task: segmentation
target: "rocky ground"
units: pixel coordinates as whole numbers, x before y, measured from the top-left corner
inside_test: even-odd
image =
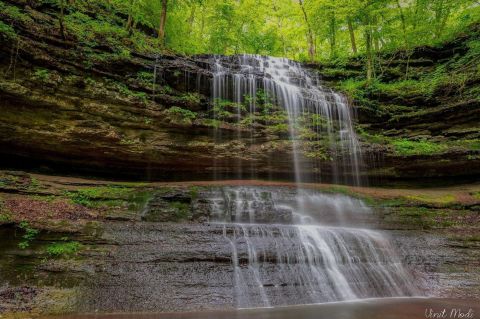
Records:
[[[293,192],[295,186],[289,183],[256,181],[193,182],[187,183],[126,183],[32,174],[18,171],[2,171],[0,177],[0,246],[1,262],[0,312],[28,316],[44,313],[62,313],[74,311],[159,311],[184,309],[184,298],[196,296],[189,304],[192,310],[224,308],[233,302],[224,298],[232,295],[231,291],[218,292],[231,286],[229,245],[220,239],[223,231],[208,223],[212,216],[202,205],[202,199],[213,190],[223,186],[248,185],[260,187],[279,187]],[[304,187],[330,193],[337,193],[360,198],[373,207],[380,222],[377,226],[389,233],[404,256],[404,262],[410,267],[429,294],[446,297],[479,298],[479,224],[480,186],[475,184],[434,189],[410,189],[359,188],[305,183]],[[142,293],[144,285],[167,285],[172,287],[159,295]],[[207,280],[216,284],[209,293],[201,283]],[[211,278],[211,266],[216,269],[217,277]],[[117,298],[103,298],[107,292]],[[121,293],[126,286],[129,293]]]

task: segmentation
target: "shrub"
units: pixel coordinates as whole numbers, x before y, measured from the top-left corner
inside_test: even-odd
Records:
[[[11,215],[7,213],[0,213],[0,223],[7,223],[11,221],[12,219]]]
[[[19,242],[18,247],[22,249],[25,249],[29,247],[31,241],[33,241],[38,234],[40,230],[35,229],[30,226],[28,222],[24,221],[22,221],[19,225],[18,227],[24,231],[24,235],[22,236],[22,240],[23,241]]]
[[[196,119],[197,115],[197,113],[192,111],[175,106],[174,106],[165,111],[167,117],[171,122],[179,124],[192,124],[192,121]]]
[[[82,246],[79,242],[74,241],[70,241],[68,242],[64,242],[54,243],[47,246],[46,250],[47,254],[51,256],[52,257],[61,257],[70,256],[76,254],[78,251]]]
[[[197,93],[193,93],[189,92],[187,93],[186,93],[181,96],[181,100],[185,101],[186,102],[196,104],[200,104],[201,100],[201,98],[199,94]]]
[[[39,80],[43,82],[47,81],[49,79],[50,75],[50,74],[49,70],[41,68],[37,69],[36,69],[33,75],[34,78]]]
[[[10,20],[15,21],[19,21],[23,23],[28,24],[33,23],[32,18],[27,14],[21,11],[18,7],[10,5],[5,4],[4,2],[0,2],[0,10],[1,16],[7,17]]]
[[[0,37],[2,37],[8,39],[15,39],[17,35],[13,28],[9,25],[6,24],[2,21],[0,21]]]

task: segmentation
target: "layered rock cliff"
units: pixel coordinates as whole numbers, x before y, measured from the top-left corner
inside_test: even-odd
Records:
[[[183,57],[165,54],[148,56],[133,53],[121,55],[105,42],[92,47],[83,46],[74,36],[63,37],[56,26],[57,21],[47,8],[31,6],[21,1],[7,1],[6,5],[17,8],[21,16],[14,17],[5,10],[0,17],[15,33],[10,36],[3,34],[0,52],[0,110],[0,149],[2,166],[32,169],[52,173],[84,174],[137,179],[178,179],[245,178],[292,178],[291,147],[282,116],[264,118],[256,127],[241,125],[229,116],[229,104],[225,105],[225,115],[222,119],[214,118],[211,97],[211,56]],[[476,177],[480,171],[478,139],[479,101],[474,92],[479,78],[466,79],[461,94],[455,89],[442,88],[427,96],[422,92],[406,92],[402,88],[383,90],[369,86],[346,89],[344,79],[361,80],[363,75],[361,62],[353,60],[342,67],[336,65],[310,66],[323,76],[327,85],[336,86],[350,95],[359,116],[359,130],[367,160],[366,176],[401,178],[434,177]],[[437,65],[467,56],[470,38],[461,38],[440,48],[420,48],[413,51],[406,66],[402,55],[385,56],[381,60],[383,79],[391,82],[402,78],[406,68],[413,79],[432,73]],[[326,152],[308,154],[319,160],[324,182],[331,178],[330,163],[336,159]],[[434,143],[433,151],[416,151],[417,145],[402,145],[403,138],[417,138],[419,143]],[[241,176],[239,168],[248,168],[256,173]]]

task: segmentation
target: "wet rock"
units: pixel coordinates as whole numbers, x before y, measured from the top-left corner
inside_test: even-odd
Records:
[[[193,216],[192,205],[192,196],[185,190],[177,189],[164,194],[156,194],[150,199],[145,208],[143,213],[142,220],[152,222],[177,222],[183,220],[192,220]],[[196,217],[199,217],[197,213]]]
[[[21,312],[30,311],[33,306],[33,302],[34,298],[38,295],[39,289],[30,286],[26,286],[12,287],[4,286],[0,288],[0,313],[15,312]]]

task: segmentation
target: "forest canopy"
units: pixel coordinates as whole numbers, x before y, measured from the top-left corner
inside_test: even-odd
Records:
[[[117,10],[131,14],[132,24],[147,26],[157,30],[160,26],[163,6],[166,14],[165,29],[165,46],[175,51],[186,53],[211,53],[224,54],[247,53],[282,56],[300,60],[316,60],[348,56],[373,50],[408,49],[414,46],[434,43],[445,39],[460,31],[472,23],[480,20],[480,2],[476,0],[128,0],[112,0],[111,4]]]
[[[169,50],[176,53],[193,54],[205,53],[226,54],[247,53],[288,57],[299,61],[317,61],[329,59],[339,59],[360,54],[370,55],[376,52],[403,49],[408,50],[416,46],[441,42],[464,30],[473,23],[480,21],[480,1],[476,0],[96,0],[35,0],[36,6],[52,7],[59,17],[59,28],[64,37],[73,36],[88,45],[95,46],[95,42],[106,42],[119,48],[121,54],[124,47],[147,53]],[[2,14],[13,14],[5,2],[1,1]],[[2,26],[8,32],[8,26]]]

